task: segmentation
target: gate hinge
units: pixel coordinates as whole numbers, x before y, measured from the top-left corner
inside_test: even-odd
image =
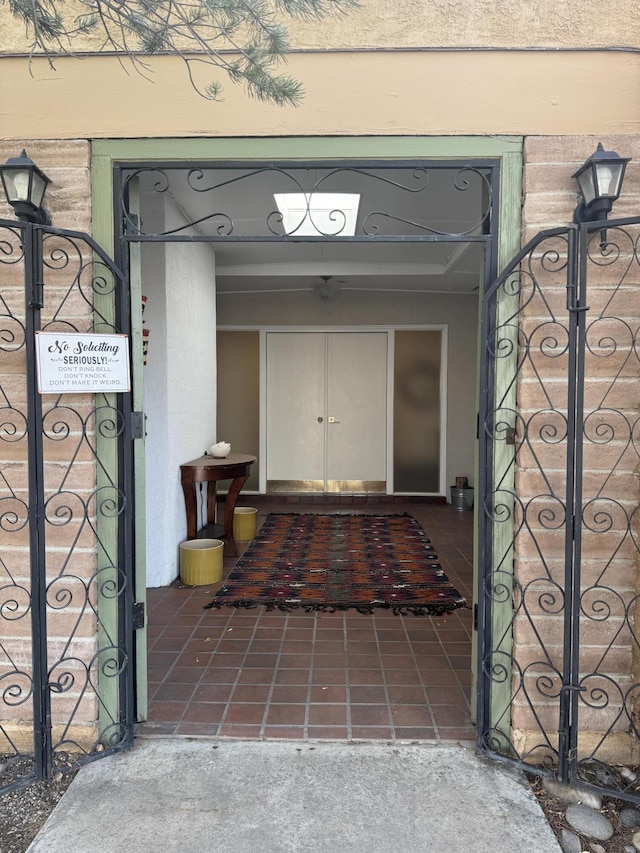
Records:
[[[476,632],[478,629],[478,603],[475,603],[473,607],[473,628]]]
[[[132,626],[133,630],[139,630],[145,627],[145,620],[146,610],[144,600],[139,602],[134,602],[132,606]]]
[[[141,439],[145,437],[145,416],[144,412],[131,412],[131,431],[132,439]]]
[[[44,308],[43,295],[43,290],[44,286],[43,282],[34,282],[32,286],[31,292],[30,307],[37,308]]]

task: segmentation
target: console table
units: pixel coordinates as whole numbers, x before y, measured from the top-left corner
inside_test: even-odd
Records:
[[[187,535],[190,540],[197,537],[197,483],[207,482],[207,522],[212,525],[215,521],[217,482],[223,480],[232,480],[225,502],[224,523],[221,527],[234,555],[239,554],[233,534],[233,520],[236,501],[243,485],[249,477],[251,466],[256,460],[256,456],[231,452],[226,458],[204,456],[181,465],[181,482],[184,496],[187,520]]]

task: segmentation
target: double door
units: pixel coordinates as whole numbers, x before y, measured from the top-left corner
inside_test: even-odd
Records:
[[[267,491],[324,492],[385,492],[387,472],[387,403],[388,337],[386,332],[276,332],[267,334],[266,373]]]

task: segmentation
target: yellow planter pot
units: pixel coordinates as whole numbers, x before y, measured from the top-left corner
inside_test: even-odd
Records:
[[[206,585],[218,582],[222,579],[223,571],[223,559],[224,541],[216,539],[197,539],[186,541],[180,544],[180,578],[184,584],[192,586]]]
[[[236,541],[247,541],[255,538],[257,527],[257,509],[250,507],[238,507],[234,509],[233,526],[233,536]]]

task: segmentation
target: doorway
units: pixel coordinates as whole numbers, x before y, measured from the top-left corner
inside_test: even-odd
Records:
[[[387,371],[388,351],[387,334],[383,332],[325,333],[277,332],[266,335],[266,475],[268,492],[384,492],[386,488],[387,417]]]

